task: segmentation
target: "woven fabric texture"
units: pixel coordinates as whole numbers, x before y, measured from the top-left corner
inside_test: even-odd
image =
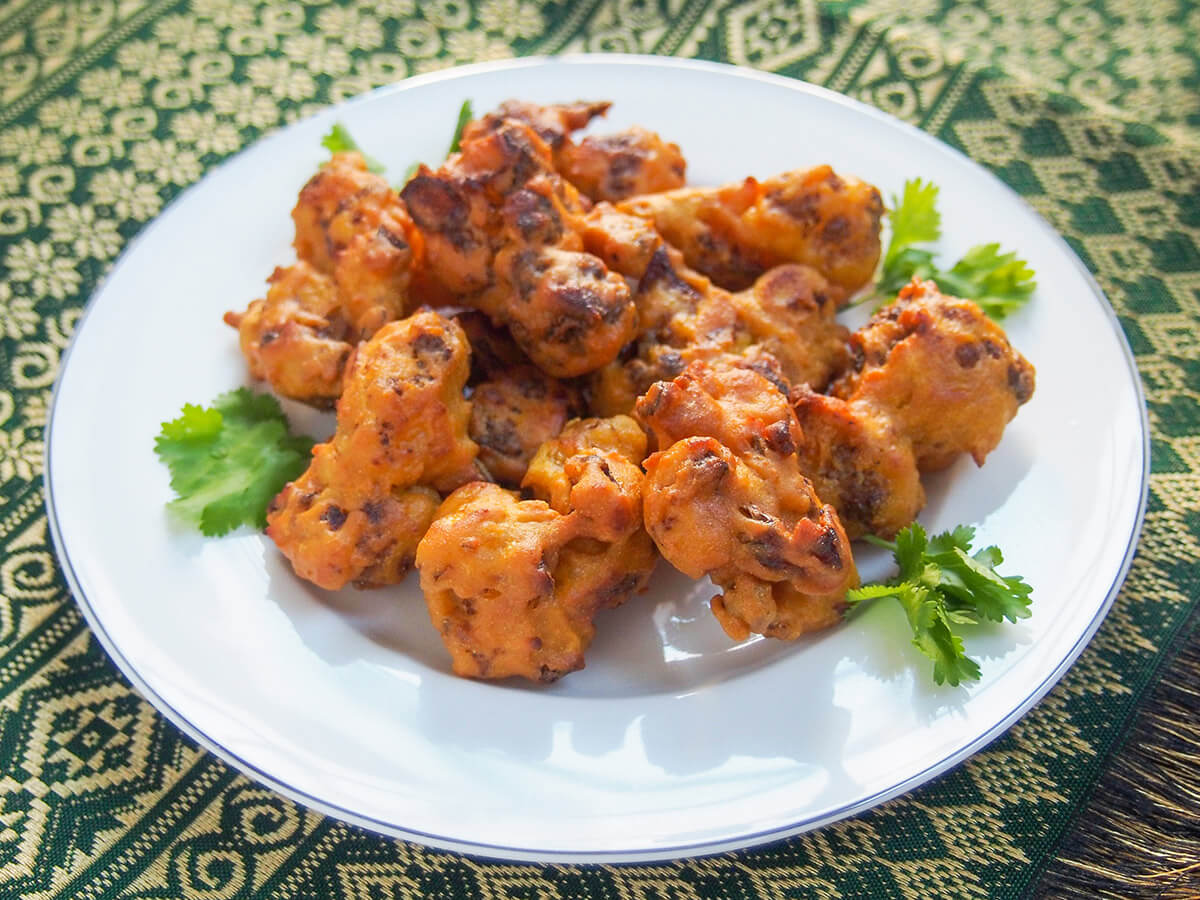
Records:
[[[0,4],[0,898],[577,898],[591,900],[1016,897],[1036,893],[1121,742],[1125,727],[1158,682],[1164,655],[1194,624],[1200,583],[1200,9],[1181,2],[870,0],[730,3],[722,0],[432,0],[375,0],[337,4],[280,0],[21,0]],[[1014,187],[1066,238],[1107,292],[1134,351],[1150,411],[1153,468],[1144,534],[1127,582],[1096,638],[1057,687],[1001,739],[927,786],[863,815],[769,847],[703,859],[631,867],[494,864],[377,836],[321,816],[249,781],[186,738],[130,687],[91,635],[60,574],[49,536],[41,482],[46,422],[57,368],[87,298],[130,239],[183,188],[261,135],[331,103],[407,76],[474,61],[573,51],[654,53],[723,61],[803,78],[873,104],[960,149]],[[1185,896],[1185,847],[1177,873],[1135,872],[1128,892]],[[1185,727],[1196,728],[1195,692],[1177,701]]]

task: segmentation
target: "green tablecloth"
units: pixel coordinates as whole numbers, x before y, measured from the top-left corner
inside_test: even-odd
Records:
[[[381,0],[357,3],[136,0],[29,0],[0,7],[0,897],[558,897],[634,900],[821,897],[1195,896],[1200,888],[1200,747],[1195,634],[1200,544],[1200,9],[1188,4],[986,0],[961,7],[939,0],[725,3],[718,0],[635,0],[537,3],[532,0]],[[721,60],[804,78],[872,103],[960,148],[1013,186],[1068,238],[1110,297],[1137,357],[1153,430],[1153,471],[1144,537],[1126,586],[1091,646],[1048,697],[998,741],[945,776],[867,814],[767,848],[698,860],[631,867],[497,865],[379,837],[315,814],[247,780],[186,738],[131,689],[90,634],[59,573],[47,531],[41,484],[44,431],[54,378],[74,324],[92,289],[126,244],[179,190],[265,132],[339,99],[406,76],[471,61],[573,51],[659,53]]]

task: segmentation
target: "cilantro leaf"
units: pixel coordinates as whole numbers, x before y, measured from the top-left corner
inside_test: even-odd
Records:
[[[896,577],[881,584],[869,584],[848,592],[847,601],[851,609],[866,601],[894,597],[902,605],[912,631],[914,645],[934,663],[934,682],[955,685],[980,678],[979,664],[967,657],[961,637],[954,632],[952,625],[974,624],[981,621],[1015,621],[1029,617],[1032,587],[1019,576],[1000,576],[994,569],[1004,560],[998,547],[988,546],[971,555],[974,528],[963,525],[928,538],[920,523],[913,522],[898,533],[893,543],[869,536],[867,541],[891,550],[899,570]]]
[[[322,137],[321,144],[333,154],[341,152],[356,151],[362,155],[367,165],[368,170],[377,174],[382,173],[385,168],[379,161],[362,151],[347,129],[340,123],[335,123],[328,134]]]
[[[927,279],[933,276],[937,270],[933,262],[933,254],[929,251],[910,247],[901,251],[882,271],[876,285],[875,297],[889,301],[906,285],[915,277]]]
[[[1002,252],[999,243],[980,244],[971,248],[947,271],[935,264],[933,252],[914,245],[936,241],[941,237],[941,220],[936,205],[939,188],[934,184],[917,178],[906,181],[900,197],[892,196],[890,213],[891,235],[872,297],[886,303],[915,277],[934,280],[942,291],[951,295],[973,300],[993,319],[1000,320],[1026,303],[1036,288],[1033,270],[1013,252]]]
[[[459,151],[461,147],[461,138],[466,126],[473,117],[473,107],[471,99],[465,99],[461,105],[459,111],[454,132],[453,133],[448,153],[452,154]]]
[[[913,645],[934,662],[933,679],[939,685],[948,682],[953,686],[967,680],[978,680],[981,671],[976,663],[965,655],[962,639],[950,629],[950,620],[942,598],[935,591],[921,585],[907,583],[897,596],[903,607],[913,632]]]
[[[308,437],[290,435],[277,399],[242,388],[220,395],[209,409],[186,403],[179,418],[165,423],[155,442],[155,452],[168,467],[176,497],[167,507],[208,536],[220,536],[244,524],[265,527],[267,506],[284,485],[305,471],[313,443]]]
[[[169,422],[163,423],[162,432],[168,438],[179,441],[206,440],[215,436],[221,429],[223,422],[222,414],[216,409],[206,409],[194,404],[185,404],[179,417]]]
[[[919,523],[914,522],[897,534],[894,549],[894,557],[900,570],[899,577],[902,581],[913,581],[919,579],[923,569],[922,561],[927,547],[927,539],[925,531]]]
[[[901,252],[915,244],[937,241],[941,235],[941,218],[936,206],[939,189],[935,184],[917,178],[906,181],[900,198],[892,197],[892,207],[890,218],[892,232],[885,260],[885,267],[896,259]]]
[[[1025,303],[1036,287],[1034,273],[1023,260],[1018,259],[1015,252],[1001,253],[998,242],[972,247],[948,272],[938,273],[933,276],[941,288],[948,293],[973,299],[992,319],[1001,319]]]

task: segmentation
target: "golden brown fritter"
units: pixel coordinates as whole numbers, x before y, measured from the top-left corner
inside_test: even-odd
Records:
[[[925,503],[925,495],[910,440],[893,425],[892,421],[865,404],[854,403],[803,388],[793,391],[792,400],[802,434],[797,453],[800,471],[810,479],[819,496],[836,509],[848,537],[853,540],[868,533],[889,539],[915,519]]]
[[[793,386],[807,385],[817,389],[823,389],[834,376],[845,369],[849,361],[847,343],[849,331],[834,318],[843,296],[815,269],[807,265],[789,264],[773,268],[757,279],[750,289],[729,295],[737,314],[735,345],[740,349],[754,345],[777,359],[784,378]]]
[[[655,382],[675,378],[690,362],[734,355],[750,361],[771,358],[765,363],[773,380],[799,385],[825,386],[847,363],[846,339],[849,333],[835,318],[840,295],[814,268],[796,264],[776,267],[761,276],[749,290],[732,294],[712,284],[708,279],[688,269],[669,247],[659,247],[646,266],[634,296],[640,320],[637,343],[619,359],[592,375],[590,390],[594,411],[609,415],[630,410],[634,401]]]
[[[965,451],[980,465],[1001,439],[1005,426],[1034,392],[1035,368],[1012,348],[1003,330],[988,318],[975,302],[942,295],[934,282],[915,280],[901,291],[896,301],[876,314],[866,326],[851,336],[852,369],[835,384],[831,393],[889,419],[895,428],[911,440],[918,468],[923,472],[943,470]]]
[[[578,144],[572,141],[571,134],[587,126],[593,118],[607,114],[611,102],[583,102],[542,105],[508,99],[498,109],[464,127],[463,140],[473,140],[499,129],[505,121],[516,121],[529,126],[552,150],[554,168],[582,193],[595,201],[615,201],[636,195],[678,188],[685,184],[686,163],[677,145],[663,140],[658,134],[637,126],[612,134],[585,137]]]
[[[888,539],[914,519],[926,501],[919,473],[944,468],[964,452],[971,453],[979,465],[1000,440],[1006,424],[1033,392],[1034,370],[1009,344],[1003,332],[974,303],[941,295],[933,282],[914,282],[902,290],[898,299],[851,337],[852,369],[834,384],[832,397],[801,389],[791,395],[803,434],[798,449],[801,470],[811,479],[820,496],[836,508],[850,538],[872,533]]]
[[[779,460],[794,458],[798,428],[787,394],[760,373],[729,359],[721,359],[712,364],[697,360],[675,379],[656,383],[637,403],[637,416],[651,431],[662,450],[678,440],[695,436],[713,437],[738,456],[751,454],[768,460],[763,464],[773,469]]]
[[[681,373],[693,360],[710,360],[731,350],[734,343],[737,313],[728,293],[716,288],[705,278],[686,268],[670,248],[659,247],[646,266],[635,293],[639,319],[638,340],[622,357],[595,373],[590,380],[589,391],[593,411],[603,415],[630,413],[637,399],[657,381],[668,381]]]
[[[500,678],[516,675],[547,682],[581,666],[586,645],[581,633],[589,622],[581,623],[572,611],[555,602],[554,572],[558,552],[574,530],[574,523],[540,501],[523,501],[495,484],[474,481],[449,495],[417,548],[416,561],[430,618],[451,656],[454,673],[467,677]]]
[[[493,261],[497,252],[515,238],[506,231],[511,224],[529,247],[554,246],[571,232],[572,216],[583,213],[577,193],[552,171],[549,147],[526,126],[506,120],[495,130],[462,141],[460,152],[450,156],[436,172],[423,166],[400,193],[425,240],[426,263],[431,275],[455,296],[468,298],[494,285]]]
[[[639,340],[644,344],[659,344],[679,351],[704,345],[724,349],[733,344],[737,323],[737,311],[728,292],[716,287],[706,278],[680,264],[678,258],[667,248],[661,248],[651,260],[639,282],[635,296],[639,317]]]
[[[650,222],[643,218],[619,211],[609,203],[602,202],[597,204],[583,217],[581,234],[586,250],[600,258],[610,269],[635,280],[642,278],[655,255],[664,245],[662,237]],[[674,250],[675,262],[682,266],[682,256]]]
[[[578,101],[574,103],[542,105],[513,99],[501,103],[496,110],[466,125],[461,138],[463,142],[476,140],[498,130],[509,120],[528,125],[555,154],[569,143],[569,135],[584,128],[596,117],[605,115],[612,104],[607,101]]]
[[[417,543],[432,520],[442,494],[479,477],[476,444],[466,435],[470,404],[462,397],[469,366],[469,349],[462,331],[453,321],[423,310],[406,319],[388,324],[356,349],[347,367],[344,390],[338,402],[336,431],[328,441],[315,447],[309,469],[277,495],[268,513],[268,533],[301,577],[332,591],[351,583],[364,588],[397,582],[411,567]]]
[[[583,205],[576,190],[553,171],[550,148],[527,126],[506,118],[490,131],[481,129],[436,172],[423,167],[401,192],[424,238],[428,274],[448,293],[486,313],[494,322],[506,326],[522,350],[542,369],[555,377],[571,377],[589,372],[612,360],[635,333],[636,313],[627,282],[584,248],[581,236]]]
[[[531,466],[525,486],[541,499],[523,500],[497,486],[478,482],[466,485],[447,498],[416,552],[430,618],[450,652],[455,673],[478,678],[522,677],[547,683],[584,666],[584,654],[594,635],[593,618],[599,610],[619,605],[647,582],[658,555],[641,524],[641,462],[646,439],[633,420],[617,420],[577,420],[570,423],[559,438],[544,445]]]
[[[758,371],[734,365],[694,362],[674,382],[657,382],[637,404],[638,415],[652,429],[661,449],[645,461],[644,515],[646,527],[665,559],[694,579],[708,575],[725,592],[712,598],[712,609],[725,631],[737,641],[753,632],[788,640],[840,621],[846,592],[857,578],[848,540],[833,508],[823,504],[797,466],[796,447],[802,435],[786,396]]]
[[[609,418],[573,419],[555,438],[542,444],[530,465],[521,486],[562,513],[576,511],[579,517],[591,523],[584,532],[589,536],[604,540],[614,540],[640,522],[641,477],[638,467],[646,455],[646,435],[632,418],[622,415]]]
[[[677,144],[664,141],[657,133],[637,126],[616,133],[584,137],[578,144],[567,141],[556,154],[556,166],[559,172],[579,190],[594,201],[616,202],[634,196],[654,193],[683,187],[686,179],[686,162]]]
[[[511,488],[519,487],[532,458],[542,444],[558,435],[567,421],[581,412],[581,402],[577,391],[563,382],[548,376],[532,365],[518,365],[506,371],[495,373],[475,387],[471,395],[472,404],[469,433],[480,447],[479,460],[497,482]]]
[[[572,420],[558,437],[544,444],[532,461],[522,485],[524,490],[577,520],[578,535],[562,548],[555,573],[558,600],[569,608],[597,611],[619,605],[646,586],[659,555],[643,525],[642,494],[644,477],[640,465],[646,454],[646,435],[630,416]]]
[[[293,215],[296,231],[294,243],[298,258],[331,275],[337,283],[343,314],[358,340],[366,339],[383,324],[406,313],[412,269],[420,264],[423,241],[399,196],[383,177],[369,171],[361,155],[355,151],[334,154],[302,188]]]
[[[241,349],[253,377],[266,380],[279,394],[319,407],[331,407],[341,392],[343,368],[353,348],[333,279],[315,269],[310,263],[302,261],[286,268],[276,268],[268,280],[269,287],[265,298],[254,300],[243,313],[226,313],[225,322],[238,329]]]
[[[335,154],[304,186],[292,214],[296,231],[294,244],[300,262],[271,276],[267,297],[253,302],[243,314],[227,313],[224,321],[238,329],[241,346],[254,376],[266,379],[279,394],[319,406],[328,406],[340,393],[342,370],[351,347],[375,333],[382,325],[403,315],[408,305],[412,271],[422,255],[422,241],[399,197],[383,178],[369,171],[360,153],[347,152]]]
[[[554,377],[567,378],[586,374],[613,360],[636,331],[637,314],[628,285],[622,277],[610,271],[595,256],[578,251],[546,248],[530,255],[510,246],[496,256],[496,270],[499,280],[508,284],[508,288],[486,292],[478,298],[479,307],[495,319],[506,322],[515,340],[540,368]]]
[[[684,188],[620,202],[618,209],[650,220],[668,242],[682,251],[688,265],[710,277],[717,285],[730,290],[744,290],[769,268],[786,263],[801,263],[814,267],[847,297],[871,280],[880,254],[880,219],[884,208],[877,189],[852,177],[836,175],[828,165],[785,173],[760,182],[753,178],[716,188]]]
[[[474,385],[517,367],[530,365],[529,359],[513,340],[507,330],[494,326],[486,316],[477,310],[460,310],[451,317],[462,327],[471,349],[471,374],[467,383]]]

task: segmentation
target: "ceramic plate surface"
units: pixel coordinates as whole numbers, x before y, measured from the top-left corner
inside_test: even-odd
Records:
[[[136,240],[90,303],[59,378],[47,449],[48,504],[57,547],[72,587],[97,636],[136,686],[177,725],[238,768],[317,809],[382,832],[493,858],[575,861],[652,860],[707,853],[779,839],[869,808],[938,774],[994,739],[1051,688],[1098,627],[1126,571],[1142,518],[1148,458],[1144,414],[1132,358],[1107,303],[1065,243],[1017,196],[981,168],[917,130],[859,104],[802,83],[714,65],[629,57],[581,57],[474,67],[407,81],[288,127],[229,160],[180,197]],[[217,540],[188,533],[167,517],[168,473],[152,453],[155,434],[187,402],[203,403],[249,380],[235,337],[220,316],[262,294],[267,273],[292,261],[290,209],[302,184],[326,156],[319,139],[337,119],[399,179],[412,160],[440,161],[464,97],[483,112],[509,96],[546,102],[596,98],[616,101],[596,132],[642,123],[683,146],[692,184],[710,184],[827,162],[878,185],[886,198],[917,174],[940,184],[946,261],[978,242],[998,240],[1030,261],[1040,283],[1032,304],[1006,322],[1012,342],[1038,367],[1038,387],[982,470],[966,459],[932,481],[922,521],[934,530],[969,522],[1007,554],[1003,572],[1023,574],[1034,587],[1034,617],[1016,626],[968,628],[967,649],[983,666],[979,683],[955,689],[933,685],[930,664],[911,647],[898,605],[878,603],[845,627],[791,645],[762,639],[731,644],[706,608],[711,589],[660,567],[648,593],[601,617],[586,668],[547,688],[455,679],[412,577],[396,589],[328,594],[297,579],[266,537],[245,531]],[[291,406],[295,424],[322,438],[333,420]],[[864,551],[859,564],[867,578],[886,574],[886,559]]]

